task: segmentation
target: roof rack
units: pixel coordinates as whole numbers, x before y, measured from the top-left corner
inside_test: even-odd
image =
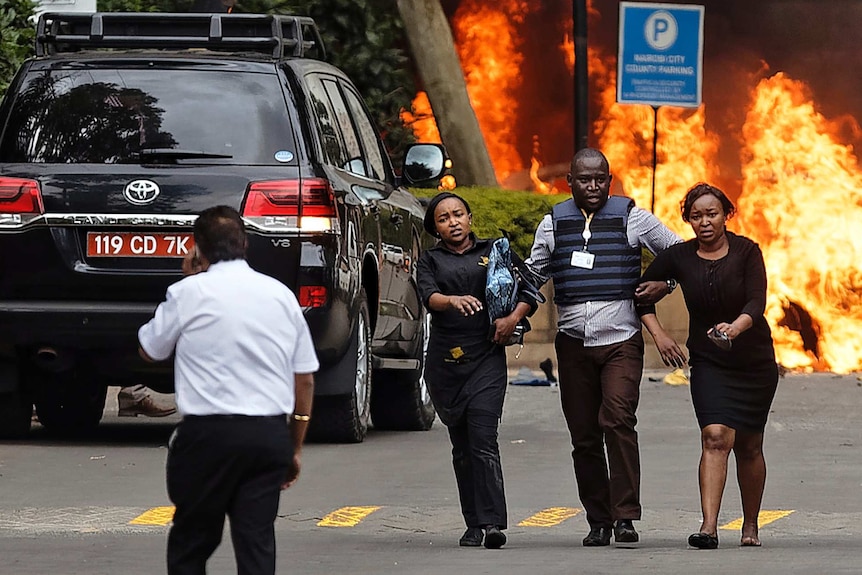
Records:
[[[249,51],[268,54],[275,59],[287,57],[314,57],[325,60],[325,50],[320,32],[312,18],[292,15],[235,14],[215,13],[118,13],[45,13],[40,15],[37,26],[36,53],[41,56],[84,49],[119,48],[189,49],[200,48],[238,52]]]

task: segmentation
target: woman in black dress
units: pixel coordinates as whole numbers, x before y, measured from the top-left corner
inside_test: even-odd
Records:
[[[760,546],[757,521],[766,479],[766,465],[762,450],[764,428],[779,378],[770,329],[764,316],[766,300],[766,272],[761,250],[755,242],[726,230],[726,221],[736,212],[732,202],[716,187],[702,183],[689,190],[682,203],[682,218],[691,225],[697,238],[671,247],[658,255],[643,275],[643,281],[677,280],[682,287],[690,318],[687,346],[690,354],[692,400],[701,431],[702,451],[699,468],[699,479],[703,520],[700,531],[689,536],[688,543],[695,548],[713,549],[718,546],[717,527],[720,504],[726,480],[729,453],[734,452],[744,515],[741,540],[742,546]],[[652,308],[646,307],[642,317],[666,365],[680,366],[686,361],[682,350],[661,327]]]
[[[485,299],[488,256],[493,242],[476,238],[471,231],[472,215],[466,201],[454,194],[444,192],[434,197],[427,207],[424,228],[440,240],[435,247],[423,253],[418,262],[418,281],[420,294],[432,320],[424,374],[434,404],[441,421],[447,426],[452,446],[453,463],[462,511],[467,528],[459,542],[461,546],[480,546],[484,541],[485,548],[500,548],[506,541],[507,513],[497,435],[507,382],[506,348],[495,343],[507,340],[520,320],[537,306],[521,295],[514,311],[507,317],[496,320],[493,337],[488,337],[491,326]]]

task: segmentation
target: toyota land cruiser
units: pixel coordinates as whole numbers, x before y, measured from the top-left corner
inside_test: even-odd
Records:
[[[191,226],[200,210],[221,203],[240,210],[249,232],[248,262],[256,269],[280,280],[296,292],[311,329],[322,368],[317,372],[312,436],[331,441],[362,442],[371,419],[378,428],[423,430],[431,427],[435,414],[421,375],[428,324],[415,282],[417,255],[429,240],[422,227],[423,207],[400,183],[421,184],[441,176],[446,156],[441,146],[417,144],[407,150],[403,176],[396,175],[360,95],[346,75],[324,61],[324,47],[314,21],[305,17],[237,14],[48,13],[37,20],[37,55],[21,66],[0,106],[0,436],[15,437],[28,433],[34,403],[42,426],[62,433],[92,428],[101,420],[108,385],[144,384],[159,391],[172,391],[172,366],[146,364],[136,356],[136,332],[164,297],[167,286],[181,277],[181,259],[193,245]]]

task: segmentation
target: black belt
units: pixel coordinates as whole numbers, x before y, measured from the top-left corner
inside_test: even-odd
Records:
[[[287,414],[271,415],[253,415],[231,414],[210,414],[208,415],[185,415],[184,419],[202,420],[200,421],[209,420],[217,421],[229,419],[244,420],[286,420]]]

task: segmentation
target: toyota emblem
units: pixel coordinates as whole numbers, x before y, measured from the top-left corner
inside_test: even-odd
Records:
[[[160,188],[156,183],[150,180],[134,180],[125,186],[123,193],[126,200],[130,203],[136,205],[146,205],[151,203],[157,198],[160,193]]]

